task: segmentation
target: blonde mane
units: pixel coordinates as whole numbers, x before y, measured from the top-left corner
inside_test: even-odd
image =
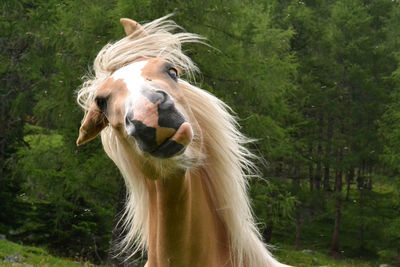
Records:
[[[217,211],[225,225],[230,239],[232,258],[237,266],[265,266],[280,265],[271,256],[262,241],[254,221],[247,192],[248,186],[246,177],[256,169],[253,163],[255,156],[245,148],[244,144],[250,141],[239,131],[239,127],[228,106],[211,94],[190,84],[183,80],[179,80],[179,85],[183,88],[186,99],[193,113],[194,118],[200,126],[202,131],[203,149],[197,153],[203,153],[204,160],[188,168],[188,173],[199,167],[209,174],[211,187],[216,199]],[[171,33],[180,28],[166,16],[142,26],[147,34],[134,40],[126,37],[112,44],[106,45],[99,53],[94,64],[95,77],[88,79],[78,93],[78,103],[87,111],[93,101],[93,95],[98,86],[116,70],[140,58],[151,58],[158,57],[166,59],[176,65],[189,75],[198,70],[195,64],[182,52],[181,45],[188,42],[201,42],[202,38],[197,35],[188,33]],[[129,165],[123,156],[127,152],[123,150],[126,144],[121,144],[111,127],[106,127],[101,134],[102,142],[106,152],[119,168],[125,180],[128,192],[127,201],[122,224],[127,232],[122,241],[122,250],[134,253],[147,248],[149,235],[148,200],[148,194],[145,184],[145,177],[133,166]]]

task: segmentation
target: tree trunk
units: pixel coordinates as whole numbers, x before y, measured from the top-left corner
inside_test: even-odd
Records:
[[[322,175],[321,164],[322,151],[322,147],[321,142],[318,143],[317,152],[317,162],[315,178],[315,186],[316,190],[320,190],[321,186]]]
[[[326,162],[324,168],[324,179],[323,183],[324,191],[331,191],[330,184],[330,166],[329,162]]]
[[[312,152],[313,154],[313,149],[312,144],[310,144],[309,149],[309,161],[310,159],[309,166],[309,177],[310,191],[313,191],[314,189],[314,178],[313,171],[314,173],[313,162],[313,157]]]
[[[340,148],[337,153],[337,167],[335,181],[335,219],[333,235],[332,242],[331,250],[331,254],[334,259],[337,259],[339,256],[339,237],[341,221],[341,202],[342,180],[342,166],[341,168],[343,157],[343,152],[342,148]]]
[[[323,131],[323,116],[321,111],[318,121],[318,125],[319,129],[318,137],[317,154],[317,159],[316,157],[317,162],[315,178],[315,189],[319,191],[321,187],[322,173],[322,152],[323,154],[322,147]]]
[[[295,164],[293,177],[292,182],[294,187],[296,191],[300,188],[300,166],[299,162],[296,162]]]
[[[340,193],[342,190],[342,186],[343,182],[342,179],[343,171],[341,166],[343,158],[343,152],[342,148],[340,148],[337,153],[337,165],[336,169],[335,186],[335,191],[336,193]]]
[[[301,227],[301,213],[300,209],[298,205],[296,205],[296,213],[295,224],[296,228],[295,239],[295,250],[298,251],[300,250],[300,245]]]
[[[349,194],[352,181],[353,183],[354,177],[354,168],[350,168],[347,173],[346,176],[346,186],[347,184],[346,193],[346,198],[345,198],[347,202],[349,199]]]
[[[269,223],[267,223],[266,227],[263,232],[263,237],[265,242],[268,243],[271,241],[273,229],[273,223],[271,222]]]
[[[368,168],[368,179],[367,183],[366,188],[371,191],[372,189],[372,170],[373,172],[372,168],[371,163]]]
[[[335,220],[333,236],[331,250],[331,254],[334,259],[338,259],[339,255],[339,238],[341,219],[341,202],[340,193],[338,194],[337,192],[336,196],[335,207]]]
[[[324,183],[323,181],[325,191],[331,191],[330,184],[330,168],[331,148],[331,142],[333,134],[333,121],[332,119],[328,119],[327,126],[326,143],[325,156],[324,163],[325,161],[324,168]]]
[[[397,248],[397,253],[396,266],[400,266],[400,248]]]
[[[363,180],[361,172],[361,167],[360,167],[357,172],[357,180],[356,178],[357,184],[357,189],[360,190],[362,189]]]
[[[362,255],[365,250],[365,237],[364,232],[365,234],[364,214],[364,189],[360,189],[360,199],[359,203],[360,209],[360,251]]]
[[[362,190],[365,186],[364,183],[365,167],[365,161],[364,163],[363,161],[362,166],[358,171],[357,180],[357,186],[358,190]]]

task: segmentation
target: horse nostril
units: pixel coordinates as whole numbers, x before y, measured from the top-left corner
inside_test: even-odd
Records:
[[[161,90],[156,90],[158,91],[154,92],[160,96],[160,103],[163,103],[169,99],[169,95],[165,92]]]
[[[146,98],[154,104],[158,103],[162,103],[166,102],[169,98],[168,94],[161,90],[153,91],[146,90],[142,91],[142,93]]]

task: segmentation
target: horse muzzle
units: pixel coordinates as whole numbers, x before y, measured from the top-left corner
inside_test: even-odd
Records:
[[[125,127],[128,134],[134,138],[138,147],[141,151],[146,152],[155,157],[160,158],[168,158],[182,153],[191,141],[193,136],[192,127],[185,119],[182,113],[178,111],[172,98],[165,92],[161,90],[142,90],[133,107],[129,107],[125,119]]]

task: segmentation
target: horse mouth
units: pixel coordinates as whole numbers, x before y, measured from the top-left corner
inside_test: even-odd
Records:
[[[191,125],[187,122],[184,122],[178,129],[175,134],[166,140],[161,144],[153,151],[148,153],[154,157],[161,158],[170,158],[182,154],[191,141],[193,137],[193,133]]]

